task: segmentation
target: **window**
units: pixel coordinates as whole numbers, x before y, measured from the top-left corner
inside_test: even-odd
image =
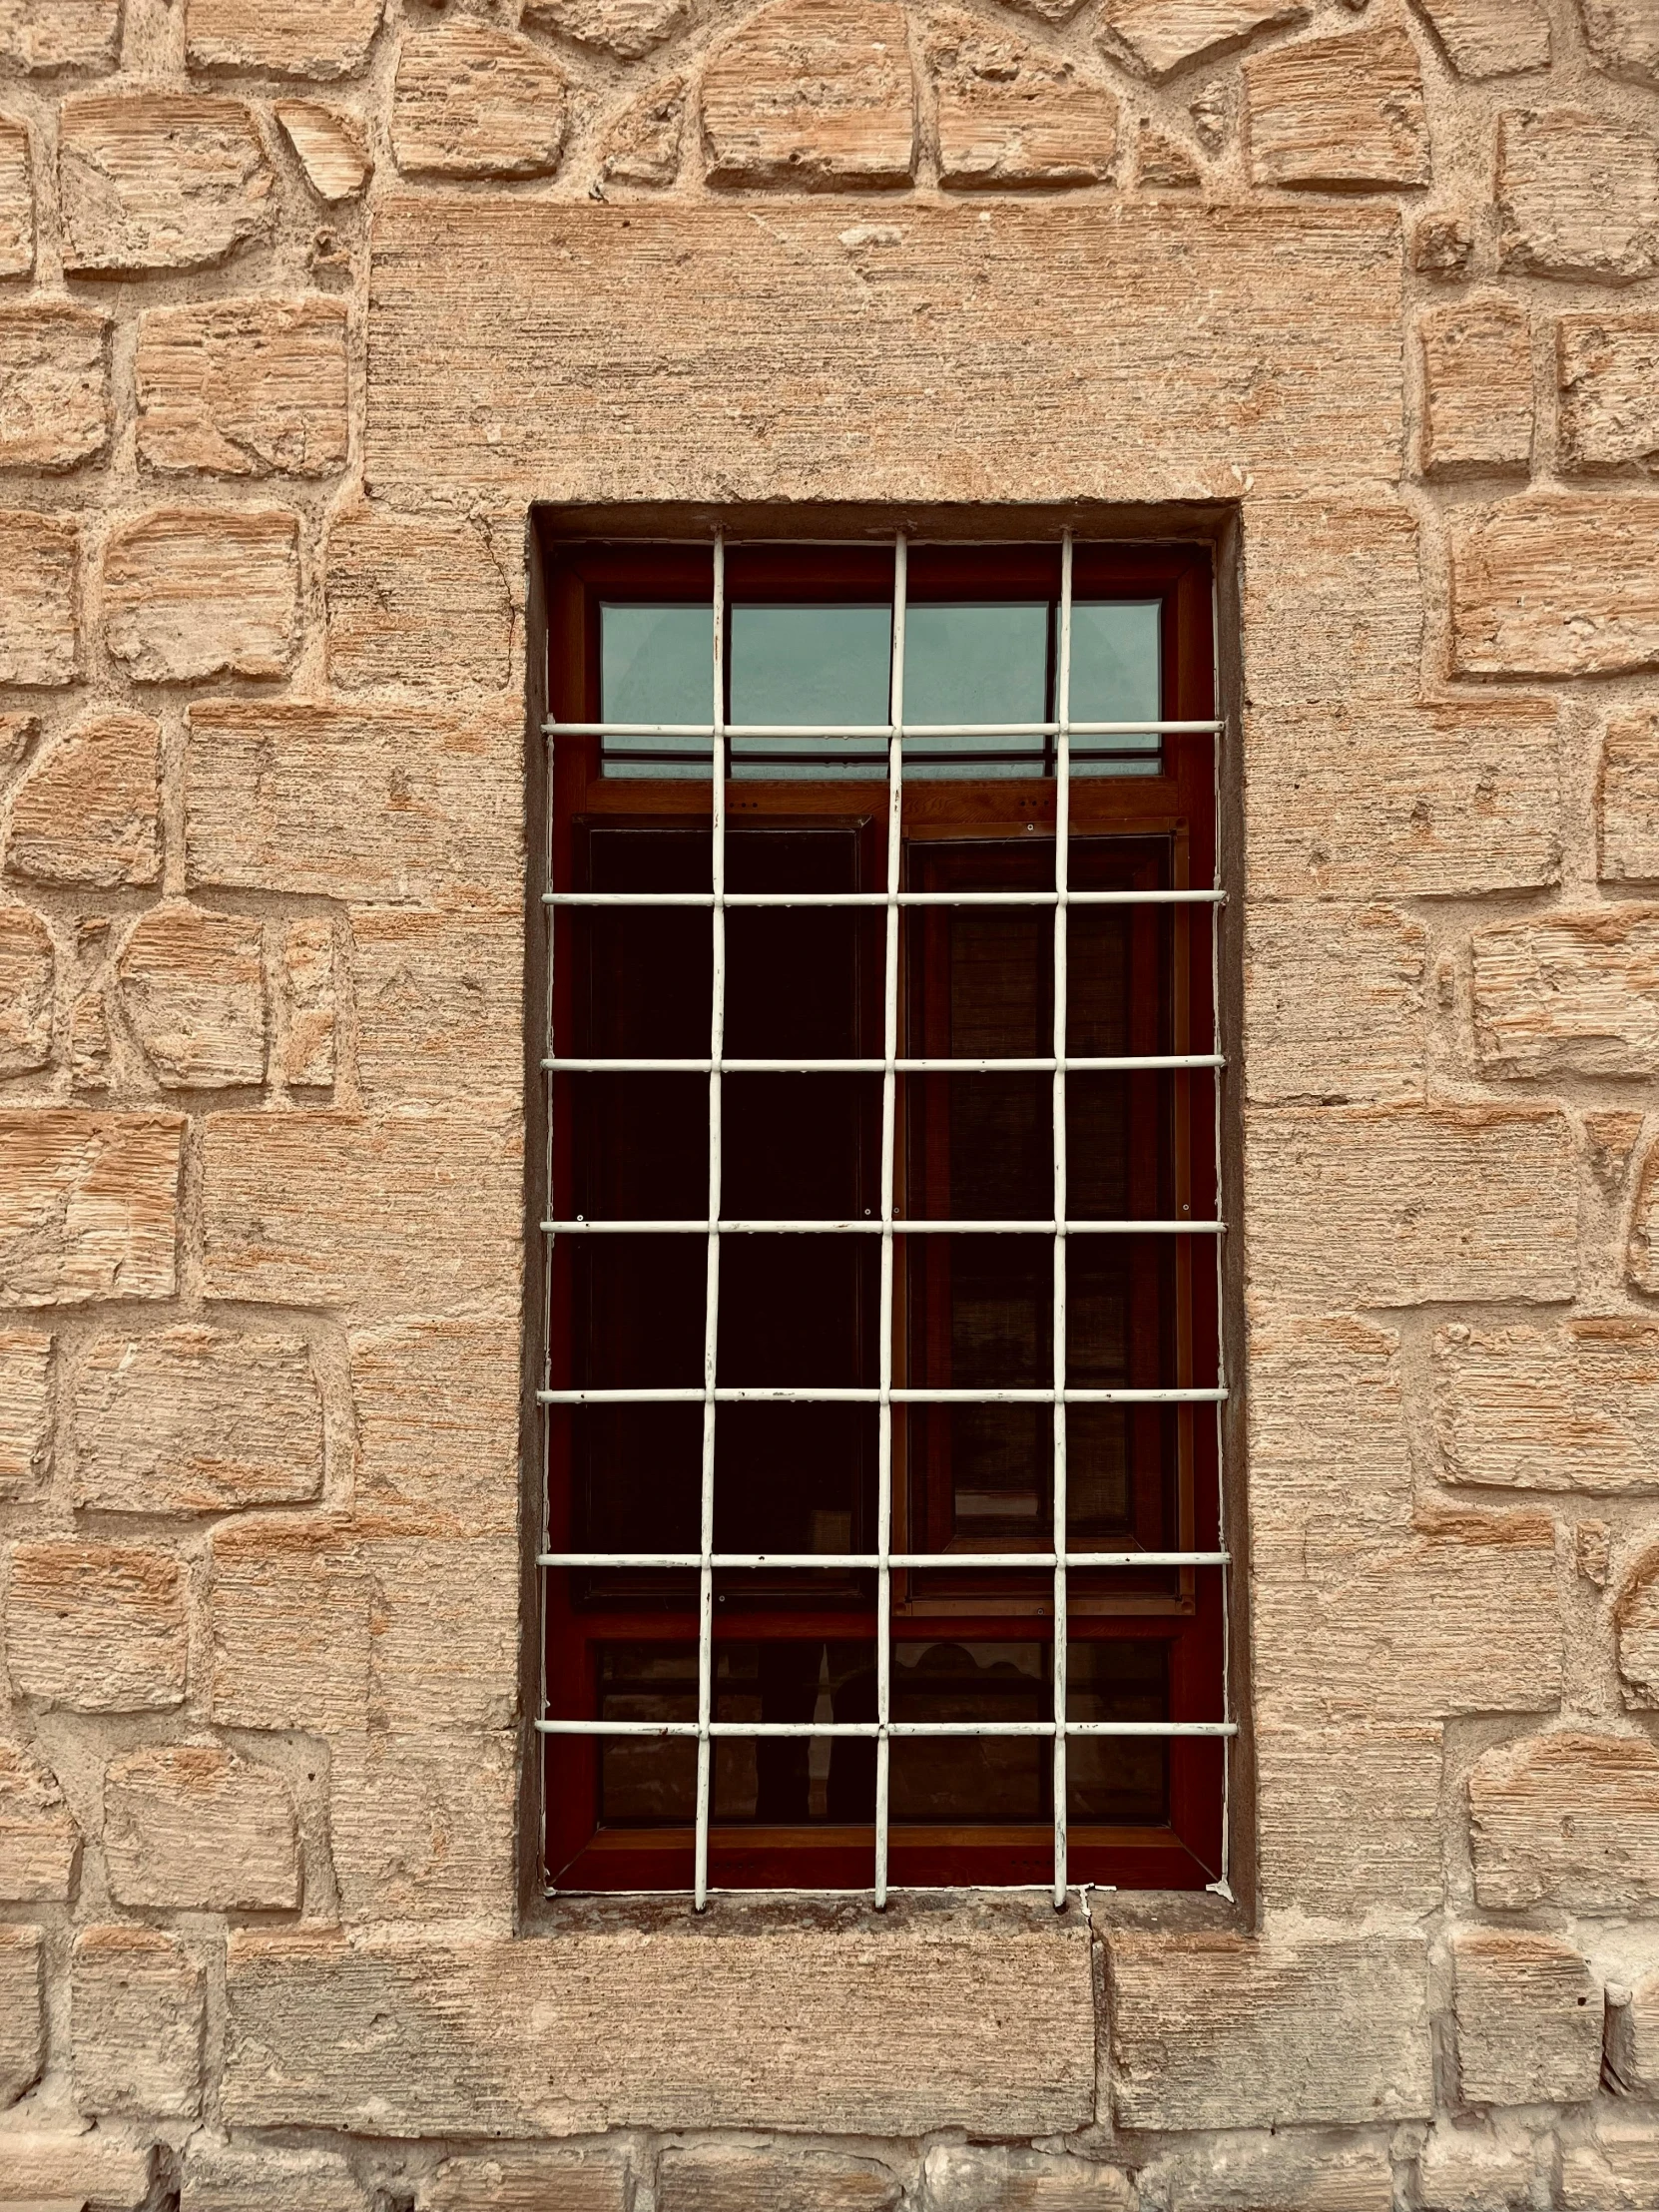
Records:
[[[565,543],[549,559],[550,929],[543,1711],[546,1881],[555,1890],[861,1889],[977,1885],[1203,1887],[1224,1874],[1226,1562],[1222,1529],[1216,748],[1210,548],[1063,540],[1026,544]]]

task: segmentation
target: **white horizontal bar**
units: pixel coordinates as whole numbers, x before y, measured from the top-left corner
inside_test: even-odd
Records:
[[[1053,1237],[1057,1226],[1053,1220],[1016,1218],[989,1220],[894,1217],[889,1225],[869,1218],[824,1219],[657,1219],[588,1221],[579,1216],[571,1220],[544,1220],[540,1226],[546,1235],[709,1235],[881,1234],[885,1225],[896,1235],[925,1234],[981,1235],[1032,1234]],[[1067,1221],[1059,1230],[1066,1236],[1163,1234],[1221,1235],[1227,1225],[1214,1220],[1131,1219]]]
[[[880,1074],[947,1075],[1023,1073],[1096,1073],[1215,1070],[1226,1065],[1220,1053],[1067,1058],[1057,1062],[1053,1057],[946,1058],[746,1059],[547,1057],[540,1063],[545,1072],[614,1074],[657,1073],[742,1075],[751,1074]]]
[[[542,1719],[535,1726],[543,1734],[581,1736],[720,1737],[751,1739],[769,1735],[815,1738],[877,1737],[881,1732],[879,1723],[783,1723],[710,1721],[705,1732],[697,1722]],[[888,1721],[885,1732],[889,1737],[978,1737],[987,1736],[1053,1738],[1058,1726],[1053,1719],[1028,1722],[967,1721],[929,1722]],[[1166,1738],[1231,1736],[1237,1733],[1236,1722],[1098,1722],[1066,1721],[1064,1736]]]
[[[721,734],[727,740],[866,741],[872,745],[886,745],[892,738],[971,739],[1014,737],[1048,738],[1059,734],[1059,722],[1016,722],[995,720],[975,723],[874,725],[803,724],[724,725]],[[712,741],[715,731],[712,723],[557,722],[549,719],[542,726],[547,739],[568,736],[635,738],[648,737]],[[1070,722],[1067,731],[1072,738],[1151,735],[1220,735],[1226,727],[1222,720]]]
[[[903,1403],[979,1404],[984,1403],[1219,1403],[1229,1396],[1225,1387],[1028,1388],[1024,1387],[968,1389],[895,1387],[884,1394],[878,1387],[756,1386],[719,1386],[711,1392],[702,1387],[657,1387],[538,1390],[537,1401],[549,1404],[706,1403],[711,1395],[717,1402]]]
[[[985,906],[1044,907],[1058,904],[1099,906],[1226,905],[1226,891],[1213,889],[1088,890],[902,891],[891,895],[884,891],[819,893],[797,892],[725,892],[720,901],[728,908],[817,908]],[[709,908],[717,902],[713,892],[641,892],[545,891],[542,902],[553,906],[642,908],[671,907]]]
[[[537,1555],[537,1565],[553,1568],[681,1570],[709,1565],[713,1569],[771,1568],[875,1571],[882,1563],[898,1568],[1052,1569],[1057,1560],[1053,1550],[1024,1552],[905,1553],[863,1554],[712,1553],[706,1561],[699,1553],[544,1552]],[[1203,1566],[1230,1564],[1230,1554],[1222,1551],[1069,1551],[1063,1555],[1066,1565],[1081,1568]]]

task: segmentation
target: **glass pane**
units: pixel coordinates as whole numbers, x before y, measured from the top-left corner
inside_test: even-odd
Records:
[[[1046,1736],[894,1738],[890,1754],[890,1815],[894,1824],[941,1822],[1038,1822],[1050,1819],[1052,1747]],[[1040,1721],[1052,1713],[1048,1650],[1034,1642],[896,1642],[892,1652],[892,1717],[904,1721]]]
[[[1041,723],[1048,713],[1050,605],[1042,603],[917,603],[906,612],[904,715],[907,723],[988,725],[983,736],[906,740],[905,774],[923,776],[1040,773],[1046,743],[1041,737],[1011,738],[997,729],[997,723]]]
[[[632,723],[708,723],[712,710],[712,611],[709,605],[650,605],[601,604],[601,720]],[[602,743],[603,772],[608,776],[707,776],[710,745],[704,740],[661,738],[606,738]]]
[[[885,725],[889,711],[891,611],[887,605],[734,605],[730,619],[730,721],[736,725]],[[735,777],[884,775],[885,740],[733,739],[732,772]]]
[[[1074,602],[1072,618],[1070,708],[1071,722],[1157,721],[1161,716],[1161,601]],[[1073,739],[1073,766],[1077,774],[1157,774],[1162,742],[1155,732],[1109,739]]]

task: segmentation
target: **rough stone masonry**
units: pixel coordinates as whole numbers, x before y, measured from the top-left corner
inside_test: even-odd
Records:
[[[0,1737],[0,2203],[136,2212],[1613,2212],[1659,2202],[1659,13],[1645,0],[0,0],[0,1525],[6,1717]],[[1094,1897],[1087,1915],[1005,1900],[522,1912],[519,1385],[524,1297],[526,520],[535,502],[1208,502],[1237,514],[1241,638],[1230,742],[1243,744],[1243,1154],[1250,1791],[1238,1901]]]

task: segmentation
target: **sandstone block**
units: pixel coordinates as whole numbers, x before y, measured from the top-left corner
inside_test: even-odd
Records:
[[[1494,294],[1430,312],[1419,322],[1424,378],[1424,415],[1420,458],[1424,474],[1446,476],[1528,467],[1531,455],[1533,428],[1533,380],[1529,317],[1523,304]]]
[[[175,1287],[175,1247],[182,1120],[173,1115],[109,1115],[66,1109],[36,1109],[0,1115],[0,1299],[23,1306],[72,1305],[95,1299],[172,1297]]]
[[[1624,1702],[1628,1708],[1646,1710],[1659,1709],[1659,1552],[1650,1552],[1641,1559],[1622,1592],[1615,1610],[1617,1652]]]
[[[45,2058],[41,1935],[34,1928],[0,1927],[0,2109],[13,2104],[38,2079]]]
[[[1410,265],[1417,273],[1436,278],[1449,278],[1465,276],[1473,254],[1473,236],[1467,221],[1462,216],[1430,214],[1419,218],[1412,228],[1410,240]]]
[[[78,1880],[81,1835],[54,1776],[13,1744],[0,1740],[0,1901],[8,1905],[70,1902]]]
[[[1413,1482],[1403,1412],[1398,1334],[1365,1318],[1344,1314],[1284,1318],[1253,1312],[1250,1321],[1249,1358],[1255,1382],[1248,1409],[1252,1471],[1251,1518],[1257,1544],[1276,1534],[1292,1538],[1315,1522],[1339,1516],[1346,1530],[1382,1536],[1395,1535],[1409,1524]]]
[[[900,2202],[901,2184],[892,2172],[870,2160],[785,2147],[775,2151],[708,2145],[691,2148],[669,2148],[662,2156],[657,2196],[663,2212],[888,2212]]]
[[[298,535],[295,517],[283,510],[158,509],[111,533],[104,555],[104,605],[107,649],[139,682],[180,682],[224,674],[271,678],[284,673],[291,657],[298,617]]]
[[[358,1554],[374,1577],[372,1703],[375,1723],[414,1730],[503,1731],[512,1728],[517,1700],[516,1560],[514,1543],[507,1536],[442,1541],[423,1535],[373,1542]]]
[[[266,1035],[261,928],[257,917],[208,913],[183,901],[170,901],[147,912],[129,933],[118,963],[121,1003],[159,1082],[180,1088],[208,1088],[262,1083],[266,1069]]]
[[[546,175],[556,170],[565,138],[568,82],[554,61],[531,40],[468,18],[456,18],[429,32],[407,32],[399,53],[391,114],[392,147],[399,167],[406,173],[468,177]]]
[[[324,202],[333,204],[354,199],[365,187],[372,168],[362,119],[351,113],[320,102],[278,102],[275,116],[293,150],[311,190]]]
[[[1281,1724],[1278,1702],[1263,1705],[1256,1732],[1260,1869],[1263,1894],[1273,1912],[1303,1911],[1326,1919],[1382,1908],[1407,1918],[1436,1910],[1444,1895],[1438,1809],[1442,1733],[1438,1725]]]
[[[1291,26],[1307,21],[1309,10],[1303,0],[1106,0],[1102,26],[1122,43],[1155,81],[1166,79],[1190,64],[1244,45],[1260,31]]]
[[[1659,523],[1659,502],[1633,497],[1526,494],[1499,505],[1460,511],[1451,523],[1453,660],[1459,674],[1569,676],[1613,673],[1659,665],[1659,577],[1646,557]]]
[[[1144,188],[1152,190],[1195,190],[1202,184],[1202,172],[1197,158],[1181,140],[1143,120],[1139,132],[1139,153],[1137,167],[1137,182]]]
[[[215,1531],[208,1616],[212,1651],[211,1716],[221,1726],[329,1733],[365,1727],[369,1700],[370,1580],[348,1527],[339,1521],[276,1517],[233,1520]]]
[[[7,1657],[15,1689],[45,1704],[89,1712],[133,1712],[178,1706],[184,1699],[188,1653],[187,1570],[177,1554],[154,1549],[54,1539],[16,1545],[12,1553],[6,1611]]]
[[[300,1892],[293,1809],[279,1776],[217,1745],[182,1744],[149,1747],[113,1758],[105,1771],[104,1846],[112,1897],[126,1906],[221,1912],[296,1909]]]
[[[194,68],[265,72],[321,79],[351,75],[364,65],[380,22],[383,0],[188,0],[186,22],[188,63]]]
[[[119,42],[121,0],[0,0],[0,58],[29,73],[47,73],[62,69],[108,67],[116,60]]]
[[[1465,79],[1487,79],[1547,68],[1552,55],[1549,21],[1540,0],[1418,0],[1456,74]]]
[[[73,93],[62,104],[59,159],[65,269],[72,274],[185,270],[218,264],[244,243],[266,233],[272,221],[274,179],[247,107],[240,101],[150,89],[122,94]]]
[[[1562,468],[1583,473],[1637,466],[1659,474],[1659,314],[1632,314],[1620,316],[1563,315],[1557,324],[1558,435]]]
[[[1644,1164],[1633,1217],[1628,1254],[1628,1278],[1640,1290],[1650,1293],[1659,1290],[1659,1149],[1650,1152]]]
[[[435,1103],[469,1097],[499,1101],[511,1097],[522,1050],[515,1033],[521,988],[521,920],[510,908],[478,905],[465,912],[404,906],[353,907],[350,916],[354,952],[358,1074],[364,1100],[371,1109],[417,1099]]]
[[[1598,64],[1612,75],[1650,84],[1659,83],[1659,29],[1645,0],[1579,0],[1587,43]]]
[[[25,906],[0,907],[0,1075],[15,1075],[44,1066],[50,1061],[55,954],[51,934],[41,916]]]
[[[929,2150],[923,2164],[923,2200],[928,2212],[1124,2212],[1136,2199],[1127,2173],[1089,2158],[998,2147],[940,2145]],[[847,2205],[867,2201],[847,2196]],[[869,2202],[897,2202],[896,2197]]]
[[[1507,114],[1499,120],[1497,190],[1500,262],[1505,269],[1550,277],[1572,277],[1622,284],[1649,276],[1659,267],[1659,138],[1637,127],[1573,108]]]
[[[334,1082],[336,1001],[333,934],[328,921],[304,919],[288,922],[281,933],[279,962],[280,1020],[277,1054],[283,1078],[290,1087],[329,1087]]]
[[[1458,1483],[1592,1494],[1638,1494],[1659,1490],[1659,1325],[1617,1316],[1571,1318],[1554,1330],[1448,1327],[1434,1339],[1435,1430],[1445,1479]]]
[[[1293,2111],[1301,2124],[1372,2124],[1428,2114],[1431,2102],[1425,1948],[1418,1937],[1376,1937],[1334,1940],[1112,1934],[1108,1942],[1112,1996],[1112,2102],[1123,2127],[1171,2129],[1278,2125]]]
[[[485,526],[389,515],[365,508],[334,523],[329,535],[326,568],[329,675],[335,686],[348,691],[379,685],[408,685],[440,697],[460,687],[499,690],[512,678],[513,611],[508,587]]]
[[[1532,1737],[1485,1753],[1470,1772],[1468,1787],[1476,1894],[1482,1908],[1504,1910],[1546,1905],[1595,1913],[1639,1909],[1659,1899],[1659,1751],[1645,1738],[1592,1733],[1581,1728]]]
[[[1117,100],[1105,85],[1080,73],[1073,62],[995,32],[981,20],[950,13],[934,18],[925,47],[934,76],[942,185],[967,186],[1094,183],[1110,176],[1116,150],[1118,118]]]
[[[1598,804],[1599,874],[1604,882],[1659,880],[1659,716],[1638,716],[1610,722],[1603,753]]]
[[[0,466],[69,470],[102,452],[110,431],[107,352],[109,321],[103,313],[73,304],[53,301],[0,305]]]
[[[1594,2096],[1599,2085],[1602,2047],[1602,1998],[1586,1964],[1574,1946],[1548,1935],[1510,1930],[1464,1929],[1453,1935],[1457,2044],[1461,2096],[1466,2104],[1513,2105],[1584,2101]]]
[[[1609,2055],[1620,2080],[1631,2094],[1652,2098],[1659,2089],[1659,1971],[1650,1971],[1641,1977],[1630,1992],[1630,2000],[1610,2039]]]
[[[1402,18],[1389,13],[1373,28],[1281,48],[1246,65],[1247,126],[1252,176],[1258,184],[1336,189],[1382,189],[1426,185],[1430,179],[1430,159],[1419,66]]]
[[[0,513],[0,683],[55,689],[74,682],[79,674],[80,538],[75,522],[35,513]]]
[[[509,1533],[517,1524],[518,1473],[515,1437],[520,1381],[513,1335],[500,1320],[410,1321],[350,1335],[350,1387],[356,1416],[357,1459],[355,1489],[359,1515],[378,1527],[412,1535]]]
[[[100,1099],[110,1090],[113,1061],[113,1050],[109,1024],[108,996],[101,983],[77,995],[71,1010],[69,1038],[69,1058],[73,1090],[79,1099]]]
[[[33,164],[27,125],[11,117],[0,117],[0,276],[28,275],[35,265],[35,231]]]
[[[236,475],[326,475],[344,466],[348,436],[345,302],[335,297],[296,300],[248,298],[150,310],[141,317],[137,361],[139,454],[152,468]]]
[[[1593,912],[1554,914],[1540,921],[1499,924],[1475,931],[1472,938],[1473,996],[1477,1053],[1484,1071],[1493,1075],[1534,1076],[1565,1072],[1626,1076],[1648,1073],[1659,1067],[1659,910],[1623,907]]]
[[[290,2205],[294,2212],[372,2212],[374,2197],[355,2179],[348,2161],[339,2151],[320,2149],[282,2149],[267,2145],[215,2143],[199,2132],[186,2146],[179,2212],[287,2212]]]
[[[54,2132],[7,2132],[5,2141],[8,2163],[7,2182],[21,2203],[42,2202],[55,2212],[66,2202],[83,2208],[89,2199],[100,2212],[108,2207],[137,2208],[149,2192],[153,2163],[151,2144],[117,2140],[111,2130],[91,2129],[80,2133],[66,2127]]]
[[[1593,2141],[1573,2143],[1562,2151],[1560,2202],[1564,2212],[1636,2212],[1652,2203],[1659,2192],[1659,2136],[1647,2116],[1621,2120],[1610,2116],[1597,2119]]]
[[[1481,2126],[1440,2121],[1430,2129],[1418,2161],[1418,2189],[1424,2212],[1491,2212],[1495,2206],[1506,2212],[1523,2212],[1535,2202],[1533,2191],[1536,2162],[1531,2145],[1522,2137],[1500,2136]]]
[[[72,1956],[73,2061],[77,2107],[85,2113],[194,2118],[202,2104],[206,1974],[175,1936],[154,1929],[120,1924],[87,1928],[76,1936]]]
[[[15,798],[6,867],[9,874],[56,885],[84,885],[101,889],[156,883],[159,876],[159,728],[148,718],[122,710],[89,713],[61,740],[32,764]]]
[[[45,1473],[50,1455],[52,1338],[26,1329],[0,1331],[0,1499],[12,1500],[29,1492]]]
[[[616,2151],[502,2147],[491,2152],[444,2158],[417,2198],[417,2212],[626,2212],[632,2195],[626,2159]]]
[[[1393,2212],[1393,2184],[1385,2131],[1361,2140],[1314,2128],[1289,2127],[1280,2132],[1234,2130],[1221,2136],[1164,2146],[1138,2170],[1137,2179],[1144,2201],[1169,2205],[1172,2212]]]
[[[1249,1097],[1258,1100],[1341,1102],[1415,1098],[1422,1096],[1425,1052],[1423,982],[1426,938],[1420,925],[1391,907],[1258,901],[1250,907],[1245,958]]]
[[[1555,1300],[1570,1297],[1576,1276],[1576,1177],[1570,1128],[1562,1116],[1550,1110],[1402,1106],[1256,1110],[1247,1124],[1247,1188],[1274,1194],[1259,1223],[1250,1264],[1255,1292],[1306,1311],[1349,1304],[1409,1305],[1433,1299]]]
[[[343,1921],[358,1926],[461,1924],[511,1933],[518,1829],[518,1738],[514,1729],[493,1735],[416,1732],[378,1724],[369,1731],[336,1738],[329,1748],[329,1843]]]
[[[527,0],[523,20],[528,27],[553,31],[626,60],[636,60],[677,35],[691,20],[690,0]]]
[[[658,85],[622,110],[600,144],[599,181],[655,187],[673,184],[679,173],[686,101],[686,78],[678,75]]]
[[[909,182],[914,155],[915,110],[903,12],[890,0],[776,0],[749,19],[713,53],[704,73],[702,105],[711,184],[746,185],[786,182],[809,189],[850,189],[898,185]]]
[[[1612,1110],[1585,1113],[1583,1120],[1588,1161],[1596,1184],[1609,1197],[1623,1187],[1642,1128],[1642,1116],[1635,1112]]]

